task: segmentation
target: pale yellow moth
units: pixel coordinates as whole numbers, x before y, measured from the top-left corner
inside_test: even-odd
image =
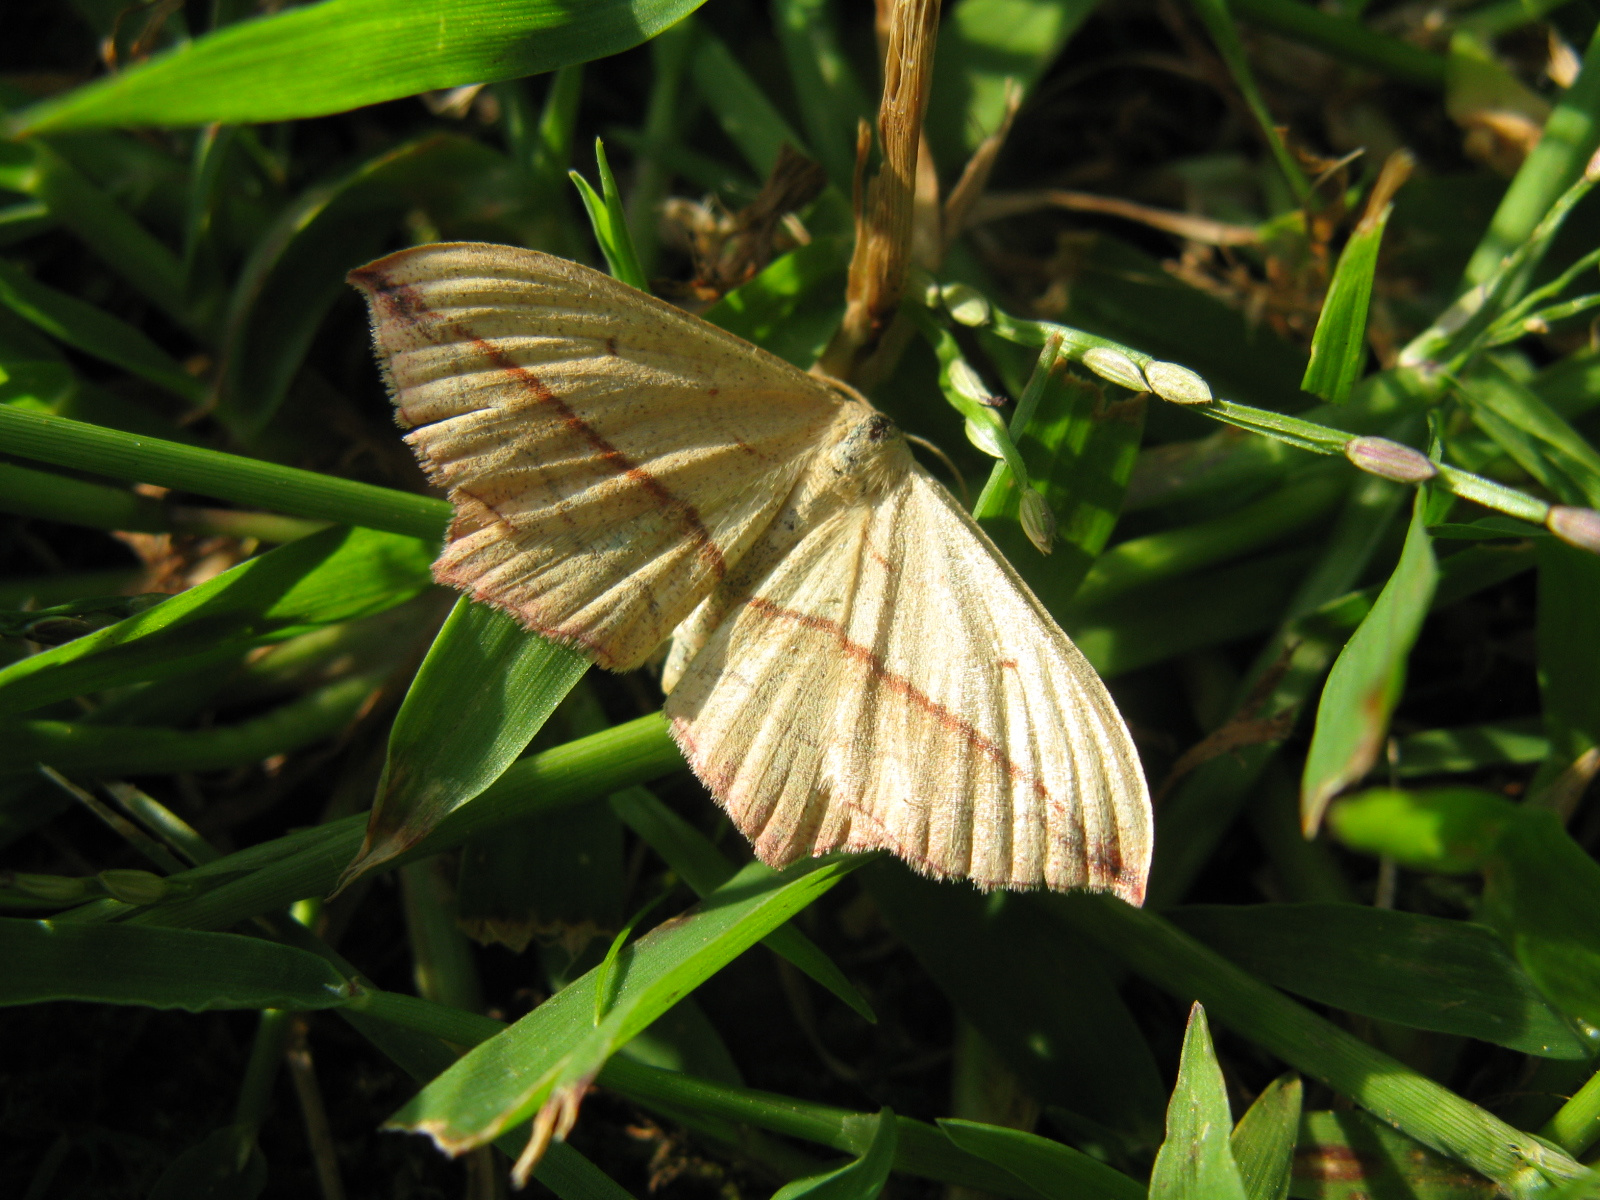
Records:
[[[409,444],[456,510],[435,578],[515,615],[528,629],[576,648],[604,668],[638,668],[671,636],[663,680],[671,729],[691,767],[770,866],[837,849],[892,851],[923,873],[992,888],[1094,888],[1141,901],[1152,843],[1149,797],[1137,754],[1112,700],[1092,668],[952,496],[913,459],[897,426],[853,392],[805,373],[739,338],[591,269],[535,251],[465,242],[402,250],[350,274],[371,303],[375,342]]]

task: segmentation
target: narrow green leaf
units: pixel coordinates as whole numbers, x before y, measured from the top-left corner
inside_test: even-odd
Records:
[[[1086,1154],[1048,1138],[1018,1130],[958,1119],[939,1119],[939,1127],[956,1146],[1007,1171],[1046,1200],[1144,1200],[1146,1189],[1135,1181]]]
[[[216,654],[224,643],[242,648],[323,625],[350,620],[396,606],[428,586],[428,548],[413,538],[369,530],[333,528],[275,549],[105,629],[0,668],[0,713],[16,713],[78,694],[173,673],[189,661]]]
[[[630,828],[665,860],[671,869],[701,897],[706,896],[725,883],[738,870],[709,839],[667,807],[645,788],[634,788],[611,796],[611,807]],[[797,967],[871,1023],[878,1020],[868,1002],[830,958],[795,926],[785,925],[763,939],[765,945]]]
[[[486,1142],[551,1105],[575,1111],[579,1096],[613,1052],[728,962],[837,883],[863,860],[837,857],[808,861],[779,874],[754,862],[686,916],[658,927],[622,951],[621,985],[604,1021],[593,1024],[598,971],[587,973],[501,1035],[477,1047],[428,1086],[392,1118],[389,1126],[428,1133],[445,1152],[456,1154]]]
[[[227,933],[0,918],[0,958],[7,964],[0,976],[0,1004],[11,1005],[57,1000],[77,1000],[201,1011],[240,1008],[322,1009],[347,1003],[344,977],[325,960],[309,952],[270,941]]]
[[[13,121],[14,130],[32,132],[103,125],[254,123],[322,115],[440,88],[533,75],[627,50],[691,13],[704,0],[590,0],[577,7],[551,0],[422,0],[398,10],[385,0],[328,0],[228,26],[134,67],[28,109]]]
[[[1151,1172],[1150,1200],[1246,1200],[1244,1185],[1229,1142],[1233,1126],[1224,1080],[1214,1054],[1203,1008],[1197,1002],[1191,1009],[1177,1079],[1167,1113],[1167,1136],[1158,1152]]]
[[[1490,766],[1535,764],[1549,756],[1551,743],[1543,734],[1536,720],[1528,722],[1506,722],[1448,729],[1426,730],[1398,738],[1396,770],[1401,777],[1473,772]]]
[[[648,292],[649,284],[634,247],[617,185],[608,163],[602,141],[597,138],[595,144],[597,167],[602,189],[599,194],[576,170],[569,173],[579,192],[590,220],[594,235],[606,259],[610,273],[622,282]]]
[[[1320,313],[1312,344],[1311,357],[1301,384],[1303,389],[1336,404],[1345,403],[1367,360],[1366,327],[1372,287],[1384,231],[1393,206],[1387,204],[1374,220],[1362,220],[1351,235],[1341,254]]]
[[[795,1180],[776,1191],[771,1200],[876,1200],[882,1191],[894,1162],[898,1143],[896,1119],[891,1109],[885,1107],[875,1116],[871,1142],[865,1153],[854,1161],[827,1173]]]
[[[827,235],[774,260],[756,276],[726,294],[703,314],[703,318],[764,348],[804,370],[809,369],[824,348],[843,311],[844,283],[851,251],[849,239]]]
[[[1506,371],[1493,364],[1461,381],[1461,394],[1466,400],[1475,421],[1521,466],[1568,504],[1600,506],[1600,453],[1534,392],[1511,377]]]
[[[1378,759],[1388,728],[1389,719],[1403,687],[1406,661],[1433,598],[1439,573],[1425,525],[1426,493],[1419,490],[1399,563],[1378,598],[1333,665],[1318,708],[1316,723],[1302,779],[1302,820],[1306,829],[1315,829],[1329,801],[1344,788],[1361,779]]]
[[[1445,58],[1394,36],[1379,34],[1358,20],[1322,10],[1296,0],[1231,0],[1231,7],[1246,20],[1326,52],[1340,60],[1379,72],[1422,89],[1443,90],[1448,66]],[[1511,0],[1520,4],[1527,0]]]
[[[204,400],[206,388],[202,381],[189,373],[154,343],[142,331],[69,294],[36,281],[11,263],[0,260],[0,302],[50,335],[75,348],[125,370],[197,405]]]
[[[587,669],[589,663],[574,651],[524,630],[509,614],[462,596],[436,637],[396,716],[363,847],[344,873],[344,885],[418,843],[449,813],[476,798],[522,753],[535,733]]]
[[[774,7],[774,24],[782,46],[809,141],[834,185],[847,194],[853,178],[857,122],[871,113],[866,94],[850,62],[839,46],[832,7],[824,0],[780,0]],[[935,68],[943,56],[943,46]]]
[[[0,404],[0,442],[9,454],[124,480],[154,484],[298,516],[368,527],[435,541],[441,538],[450,515],[449,503],[441,500],[231,454],[123,432],[80,421],[27,410],[15,404]]]
[[[1256,975],[1288,991],[1346,1011],[1410,1026],[1505,1045],[1526,1054],[1572,1059],[1588,1059],[1589,1047],[1549,1005],[1491,929],[1460,921],[1351,904],[1262,904],[1245,906],[1199,906],[1170,910],[1168,916],[1181,928]]]
[[[1302,1084],[1296,1075],[1284,1075],[1273,1081],[1258,1097],[1237,1124],[1231,1136],[1231,1149],[1238,1165],[1248,1200],[1285,1200],[1289,1194],[1302,1106]]]

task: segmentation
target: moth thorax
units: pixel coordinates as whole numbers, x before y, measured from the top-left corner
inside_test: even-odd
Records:
[[[834,472],[842,481],[848,477],[865,495],[880,494],[898,482],[910,465],[911,458],[904,436],[892,420],[884,414],[875,412],[851,427],[831,450],[830,463]]]

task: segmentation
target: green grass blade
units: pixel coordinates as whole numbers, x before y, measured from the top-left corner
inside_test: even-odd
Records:
[[[383,680],[369,676],[339,680],[269,712],[240,723],[190,731],[133,725],[123,726],[44,720],[21,721],[9,726],[0,749],[0,771],[23,771],[40,762],[61,770],[105,776],[117,776],[225,769],[246,766],[335,736],[354,719]]]
[[[551,1105],[576,1106],[578,1098],[614,1051],[723,966],[837,883],[863,860],[837,857],[805,862],[780,874],[753,863],[689,914],[652,931],[623,951],[619,991],[603,1022],[593,1024],[598,971],[590,971],[503,1034],[473,1049],[391,1118],[391,1127],[428,1133],[441,1148],[452,1154],[483,1144]]]
[[[866,1152],[854,1161],[830,1172],[793,1181],[774,1193],[773,1200],[876,1200],[882,1191],[894,1162],[898,1141],[898,1129],[893,1111],[886,1107],[875,1116],[872,1138]]]
[[[809,141],[833,184],[845,195],[850,190],[855,164],[855,140],[858,121],[871,116],[871,107],[853,67],[839,46],[832,7],[826,0],[779,0],[774,6],[774,25],[782,47]]]
[[[1214,1053],[1203,1007],[1197,1002],[1191,1009],[1176,1082],[1167,1114],[1167,1137],[1157,1155],[1152,1171],[1149,1194],[1152,1200],[1246,1200],[1243,1180],[1232,1152],[1230,1137],[1233,1125],[1224,1081]]]
[[[766,179],[777,162],[782,146],[786,143],[803,153],[809,153],[805,142],[789,124],[720,38],[701,27],[688,70],[692,82],[724,130],[759,178]]]
[[[1513,1196],[1532,1197],[1550,1179],[1575,1178],[1583,1169],[1576,1163],[1322,1018],[1193,941],[1157,915],[1101,896],[1081,893],[1037,898],[1054,914],[1107,949],[1130,968],[1181,999],[1198,999],[1214,1018],[1308,1076],[1320,1080],[1426,1146],[1457,1159],[1499,1183]]]
[[[437,635],[395,719],[364,845],[344,876],[345,884],[418,843],[449,813],[476,798],[520,755],[550,714],[588,668],[587,661],[572,650],[524,630],[510,614],[462,596]]]
[[[1232,8],[1244,19],[1323,51],[1345,62],[1372,69],[1401,82],[1436,91],[1445,90],[1448,60],[1399,38],[1376,33],[1356,21],[1329,13],[1299,0],[1230,0]]]
[[[1345,403],[1367,360],[1366,327],[1372,287],[1384,231],[1393,207],[1387,204],[1373,221],[1362,219],[1342,250],[1320,314],[1313,338],[1310,361],[1301,384],[1302,388],[1335,404]]]
[[[1295,1075],[1284,1075],[1275,1080],[1257,1098],[1237,1124],[1231,1136],[1231,1147],[1249,1200],[1288,1200],[1302,1108],[1302,1083]]]
[[[79,350],[125,370],[196,405],[205,400],[205,384],[183,368],[138,329],[73,296],[36,281],[12,264],[0,259],[0,302],[50,335]]]
[[[697,895],[704,897],[728,881],[738,870],[710,840],[644,788],[634,788],[611,796],[611,806],[621,820],[658,854]],[[878,1020],[868,1002],[830,958],[795,926],[785,925],[763,939],[764,944],[797,967],[871,1023]]]
[[[451,813],[421,844],[385,865],[386,870],[460,845],[475,836],[517,819],[597,799],[619,789],[683,770],[683,760],[658,713],[517,761],[473,802]],[[132,919],[141,923],[202,928],[226,928],[243,919],[284,908],[297,899],[328,894],[360,846],[366,817],[358,814],[238,852],[175,878],[195,884],[201,894],[142,908]],[[83,915],[92,919],[107,912],[103,907]]]
[[[588,214],[595,237],[606,259],[610,273],[622,282],[644,291],[649,291],[649,283],[633,244],[619,190],[608,163],[602,141],[596,138],[595,151],[601,189],[599,193],[576,171],[569,172]]]
[[[1421,731],[1398,738],[1396,772],[1401,777],[1467,773],[1494,766],[1537,764],[1549,755],[1551,743],[1535,718],[1527,723],[1507,722]]]
[[[1566,503],[1590,506],[1600,505],[1600,452],[1542,399],[1497,365],[1491,365],[1462,381],[1460,391],[1477,423],[1520,465]]]
[[[1063,1144],[1029,1132],[963,1120],[941,1119],[938,1126],[957,1147],[1004,1169],[1045,1200],[1144,1200],[1148,1192],[1142,1185],[1092,1157]]]
[[[78,1000],[200,1012],[220,1009],[259,1008],[319,1009],[342,1005],[348,1000],[344,977],[322,958],[300,949],[235,934],[0,918],[0,958],[7,964],[0,976],[0,1005],[28,1004],[56,1000]]]
[[[1505,258],[1526,242],[1562,193],[1579,180],[1591,155],[1600,144],[1600,35],[1595,35],[1587,48],[1579,75],[1563,95],[1546,122],[1539,142],[1525,159],[1499,205],[1489,227],[1466,268],[1463,284],[1468,287],[1486,282]]]
[[[440,88],[533,75],[627,50],[691,13],[704,0],[591,0],[581,5],[511,0],[428,0],[398,8],[384,0],[329,0],[229,26],[123,72],[32,107],[13,119],[13,130],[29,132],[111,125],[194,125],[213,122],[256,123],[323,115]]]
[[[438,542],[450,517],[450,507],[445,501],[217,451],[127,433],[9,405],[0,405],[0,442],[9,454],[134,482],[149,483],[288,514],[378,529]]]
[[[1335,661],[1318,707],[1316,723],[1302,778],[1302,819],[1307,830],[1315,829],[1330,799],[1346,787],[1362,778],[1378,759],[1388,729],[1389,719],[1403,687],[1407,658],[1429,608],[1439,579],[1438,567],[1424,523],[1426,494],[1419,490],[1401,559],[1371,610]]]
[[[105,629],[32,656],[0,670],[0,713],[25,711],[59,699],[175,672],[184,656],[214,654],[224,641],[242,648],[261,641],[284,638],[308,628],[344,621],[392,608],[428,586],[428,548],[414,539],[368,530],[334,528],[273,550]]]
[[[851,252],[849,239],[831,236],[819,238],[774,260],[752,279],[729,292],[703,314],[703,318],[762,347],[803,369],[809,369],[823,350],[843,311],[844,284]]]
[[[1588,1046],[1546,1002],[1493,932],[1477,924],[1352,904],[1262,904],[1245,906],[1200,906],[1170,910],[1170,917],[1180,928],[1254,974],[1290,992],[1345,1011],[1418,1028],[1504,1045],[1530,1055],[1586,1060]]]

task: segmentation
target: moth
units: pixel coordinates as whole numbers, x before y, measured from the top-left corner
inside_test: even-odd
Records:
[[[408,441],[432,481],[447,492],[455,513],[434,576],[613,671],[643,666],[670,637],[662,678],[671,731],[691,767],[766,863],[775,867],[826,851],[888,849],[927,876],[968,879],[981,888],[1093,888],[1141,902],[1151,849],[1150,801],[1137,753],[1114,703],[1096,673],[963,508],[914,458],[896,424],[848,387],[805,373],[734,335],[586,267],[536,251],[461,242],[402,250],[350,273],[369,303],[377,352]]]

